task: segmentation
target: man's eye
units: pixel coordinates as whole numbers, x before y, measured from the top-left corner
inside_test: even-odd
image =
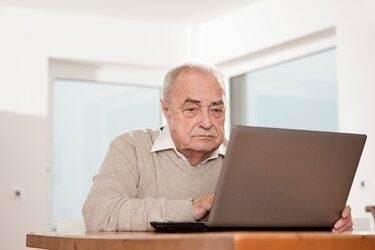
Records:
[[[220,108],[217,109],[213,109],[211,110],[215,113],[219,113],[223,112],[223,109],[218,109]]]
[[[188,108],[184,110],[189,111],[191,111],[189,112],[195,111],[198,109],[196,108]]]
[[[199,110],[199,109],[195,107],[190,107],[192,108],[184,108],[183,110],[183,114],[187,117],[191,118],[197,115]]]

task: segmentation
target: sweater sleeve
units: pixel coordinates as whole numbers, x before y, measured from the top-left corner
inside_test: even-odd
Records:
[[[192,204],[191,199],[172,200],[164,198],[155,198],[147,197],[141,199],[137,197],[138,192],[139,176],[137,165],[137,156],[134,144],[133,139],[129,134],[120,138],[116,139],[110,146],[102,166],[98,174],[93,178],[93,185],[83,206],[82,211],[87,231],[151,231],[150,221],[194,221],[192,214]]]

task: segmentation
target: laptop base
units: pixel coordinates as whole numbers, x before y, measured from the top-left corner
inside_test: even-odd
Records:
[[[256,231],[258,232],[263,231],[271,232],[269,231],[276,232],[281,232],[279,231],[288,232],[302,231],[309,232],[329,232],[333,229],[329,227],[212,227],[208,226],[204,223],[196,222],[151,222],[152,227],[154,228],[156,232],[169,233],[183,233],[206,232],[214,232],[237,231],[245,231],[252,232]]]

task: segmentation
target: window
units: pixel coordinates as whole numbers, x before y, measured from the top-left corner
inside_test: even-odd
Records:
[[[231,89],[231,125],[246,125],[317,130],[337,131],[338,127],[338,108],[336,70],[336,49],[330,49],[321,52],[252,72],[231,78],[230,91]]]
[[[97,172],[105,156],[110,142],[117,136],[127,131],[146,128],[157,128],[161,125],[160,101],[160,88],[134,85],[113,84],[59,79],[53,82],[53,173],[52,190],[53,218],[58,230],[60,225],[69,221],[82,221],[81,208],[92,184],[92,178]]]

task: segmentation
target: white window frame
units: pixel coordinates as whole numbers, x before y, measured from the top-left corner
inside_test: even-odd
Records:
[[[53,84],[56,79],[66,79],[92,82],[93,84],[98,83],[104,83],[128,86],[153,87],[160,88],[160,93],[162,93],[163,78],[168,69],[163,67],[159,67],[144,65],[138,65],[118,64],[98,62],[80,61],[56,58],[49,58],[48,95],[48,110],[47,114],[48,126],[48,151],[49,159],[47,168],[47,172],[49,176],[49,186],[48,193],[49,209],[48,222],[50,230],[57,230],[53,216],[53,206],[52,202],[53,196],[52,189],[53,165],[53,137]],[[60,230],[79,231],[83,229],[83,222],[74,220],[67,220],[63,222],[62,228],[57,228]],[[165,118],[160,111],[161,120],[161,125],[165,123]]]
[[[222,62],[216,65],[223,73],[224,77],[226,96],[226,103],[230,105],[230,82],[231,78],[240,75],[250,73],[254,71],[290,61],[336,47],[336,31],[334,27],[330,27],[330,28],[322,30],[318,32],[295,39],[286,41],[273,46],[264,48],[236,58]],[[230,108],[226,108],[225,134],[229,137],[231,125],[230,116]]]

